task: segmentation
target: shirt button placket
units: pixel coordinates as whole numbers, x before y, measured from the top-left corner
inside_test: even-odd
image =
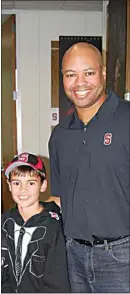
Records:
[[[86,141],[84,140],[81,141],[83,142],[81,143],[86,144]]]
[[[86,132],[87,130],[86,126],[85,128],[84,126],[83,131]],[[82,140],[82,143],[85,144],[86,144],[86,140]]]

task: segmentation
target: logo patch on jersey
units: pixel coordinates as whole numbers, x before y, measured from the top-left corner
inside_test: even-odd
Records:
[[[55,220],[59,220],[59,217],[57,213],[49,211],[49,214],[52,216],[50,217],[57,219]]]
[[[112,133],[106,133],[104,136],[104,145],[110,145],[112,142]]]

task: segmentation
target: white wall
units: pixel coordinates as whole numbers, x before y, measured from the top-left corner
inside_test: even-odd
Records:
[[[51,132],[50,121],[51,95],[51,40],[59,40],[59,35],[103,36],[103,12],[93,12],[53,11],[21,11],[16,13],[16,31],[17,53],[18,83],[18,105],[21,110],[22,134],[21,133],[20,127],[18,128],[19,152],[24,151],[29,151],[48,157],[48,140]],[[18,121],[20,122],[20,111]]]

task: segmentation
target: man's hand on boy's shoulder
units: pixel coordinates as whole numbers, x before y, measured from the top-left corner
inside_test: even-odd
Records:
[[[54,201],[50,201],[48,202],[44,202],[44,206],[46,207],[48,211],[54,213],[55,215],[55,213],[59,215],[60,215],[60,208]]]
[[[54,201],[60,208],[61,206],[60,197],[51,196],[44,202],[50,202]]]

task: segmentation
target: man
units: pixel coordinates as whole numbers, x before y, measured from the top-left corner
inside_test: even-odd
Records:
[[[73,102],[74,108],[74,112],[65,118],[54,128],[49,142],[50,158],[52,199],[58,203],[61,198],[61,206],[62,210],[64,231],[67,241],[66,245],[68,258],[68,266],[72,292],[96,292],[100,293],[105,292],[129,292],[129,267],[130,263],[129,258],[129,237],[130,233],[129,218],[129,195],[130,191],[129,182],[129,134],[130,104],[117,96],[110,90],[105,89],[106,72],[103,63],[101,55],[97,48],[87,43],[77,43],[67,50],[63,58],[62,67],[64,89],[69,99]]]

